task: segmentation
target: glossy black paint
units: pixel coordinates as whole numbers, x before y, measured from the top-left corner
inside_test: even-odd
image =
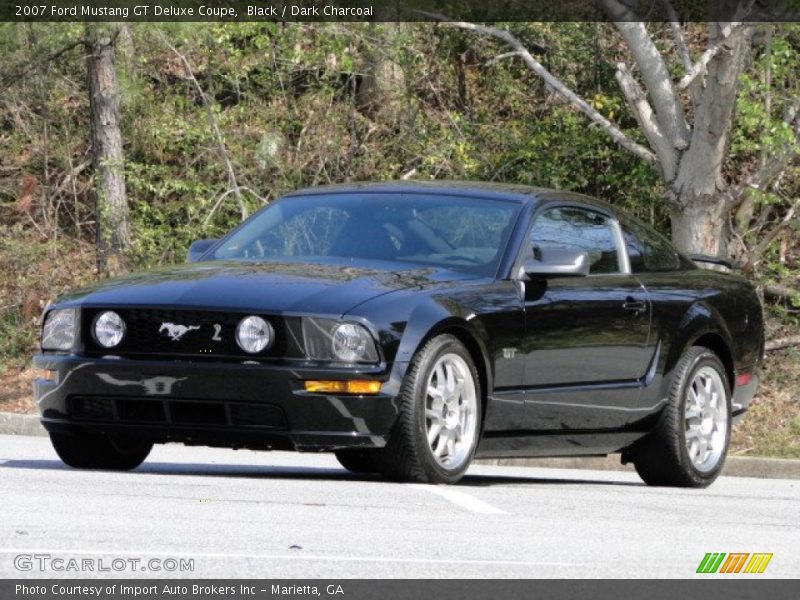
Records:
[[[239,447],[326,450],[348,447],[383,447],[397,416],[396,398],[412,357],[427,339],[445,331],[460,337],[471,351],[482,380],[484,421],[478,456],[590,455],[622,451],[648,433],[663,407],[669,375],[686,347],[699,343],[713,348],[726,364],[735,393],[734,412],[743,413],[755,389],[755,381],[736,388],[736,375],[756,373],[763,351],[763,327],[760,304],[750,285],[739,276],[698,269],[686,258],[678,271],[563,278],[529,278],[521,271],[531,222],[544,206],[587,206],[614,216],[614,208],[584,196],[525,187],[478,184],[404,182],[319,188],[288,195],[368,193],[428,193],[519,202],[521,209],[495,279],[410,264],[364,260],[322,261],[313,264],[200,261],[104,282],[62,297],[50,308],[74,306],[88,312],[92,308],[199,310],[274,316],[287,322],[304,315],[357,320],[368,327],[378,342],[382,361],[376,365],[339,366],[317,363],[298,355],[212,358],[202,357],[99,355],[80,342],[70,353],[43,352],[33,359],[36,367],[58,371],[58,382],[37,380],[34,385],[44,424],[48,429],[131,430],[156,440]],[[117,414],[130,398],[163,404],[164,420],[144,422],[119,418],[92,421],[76,419],[69,409],[70,397],[115,398]],[[304,379],[377,379],[383,383],[378,396],[309,394],[302,389]],[[240,406],[273,405],[285,418],[283,427],[247,427],[229,417]],[[225,405],[218,414],[225,422],[178,422],[169,415],[174,401],[190,402],[192,407]],[[224,239],[206,251],[208,257]]]
[[[608,429],[624,427],[638,404],[639,390],[635,383],[645,376],[654,353],[649,344],[651,309],[645,290],[636,278],[626,275],[599,275],[591,277],[526,282],[526,337],[523,346],[526,355],[525,374],[526,402],[527,406],[525,428],[532,430]],[[640,303],[635,310],[626,310],[624,304]]]

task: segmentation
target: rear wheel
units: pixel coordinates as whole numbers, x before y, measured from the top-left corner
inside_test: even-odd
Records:
[[[344,468],[353,473],[377,473],[378,469],[375,458],[375,450],[342,450],[334,452],[338,461]]]
[[[386,447],[376,455],[381,474],[394,480],[433,483],[455,483],[463,476],[470,464],[478,442],[481,420],[481,392],[478,374],[468,350],[457,338],[451,335],[440,335],[428,342],[416,355],[410,366],[400,392],[400,413],[397,424]]]
[[[112,436],[80,432],[70,433],[52,432],[50,436],[51,442],[56,452],[63,462],[71,467],[81,469],[93,469],[127,471],[136,468],[146,459],[153,447],[152,442],[125,435],[116,435]]]
[[[731,426],[730,411],[730,387],[724,366],[715,353],[703,347],[692,347],[682,357],[675,369],[667,403],[656,429],[643,446],[634,452],[633,461],[638,473],[647,484],[652,485],[687,487],[706,487],[716,479],[722,469],[727,453]]]

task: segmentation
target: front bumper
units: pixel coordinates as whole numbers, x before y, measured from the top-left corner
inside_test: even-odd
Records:
[[[309,451],[383,447],[397,416],[395,397],[384,390],[396,387],[385,382],[377,395],[332,395],[305,392],[303,381],[309,379],[359,379],[388,380],[388,370],[335,370],[312,367],[279,366],[240,363],[139,360],[52,355],[36,355],[33,360],[34,368],[58,372],[54,380],[38,379],[33,384],[43,426],[50,431],[126,432],[160,442],[176,441],[190,444],[261,449],[289,449]]]

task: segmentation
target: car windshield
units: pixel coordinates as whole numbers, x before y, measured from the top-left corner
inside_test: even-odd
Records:
[[[399,262],[435,266],[487,276],[495,274],[520,208],[520,204],[505,201],[430,194],[384,193],[340,193],[286,198],[272,205],[242,225],[214,252],[212,258],[224,260],[315,262],[339,262],[365,260]]]

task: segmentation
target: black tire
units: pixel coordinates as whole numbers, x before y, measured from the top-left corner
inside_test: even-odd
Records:
[[[725,367],[715,353],[705,347],[691,347],[681,358],[674,370],[668,396],[668,402],[662,413],[655,429],[639,448],[633,449],[632,458],[637,472],[647,485],[701,488],[709,486],[718,476],[724,465],[730,438],[731,416],[731,391]],[[705,471],[698,470],[693,464],[686,447],[685,437],[685,400],[688,389],[696,374],[704,367],[710,367],[716,371],[724,387],[727,421],[722,452],[712,469]]]
[[[52,432],[50,436],[51,442],[57,454],[65,464],[73,468],[82,469],[125,471],[131,470],[137,467],[146,459],[153,447],[153,442],[138,439],[127,436],[111,436],[79,432],[71,433]]]
[[[395,481],[429,483],[455,483],[462,478],[470,464],[479,440],[481,430],[482,400],[479,375],[468,350],[457,337],[446,334],[432,338],[417,353],[409,366],[398,397],[399,415],[386,447],[376,453],[376,462],[380,472],[385,477]],[[438,463],[428,442],[425,415],[425,403],[427,383],[438,359],[448,353],[457,354],[466,364],[472,377],[477,405],[474,441],[463,464],[456,468],[449,469]]]
[[[338,461],[344,468],[353,473],[362,474],[377,473],[379,470],[376,463],[375,456],[375,450],[339,450],[334,453]]]

